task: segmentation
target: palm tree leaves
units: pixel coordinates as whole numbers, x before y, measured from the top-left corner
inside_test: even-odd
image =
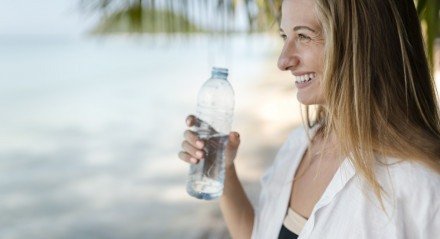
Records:
[[[130,33],[130,34],[141,33],[186,33],[201,32],[204,30],[190,21],[187,15],[189,12],[188,0],[172,1],[142,0],[81,0],[81,6],[85,11],[92,12],[97,12],[101,14],[99,23],[91,32],[97,34]]]
[[[428,54],[430,61],[431,65],[433,64],[434,52],[434,46],[436,38],[440,37],[440,0],[417,0],[417,10],[420,20],[426,24],[426,38],[425,38],[427,45]]]
[[[273,27],[280,17],[280,8],[282,0],[80,0],[80,6],[88,12],[99,12],[101,20],[92,32],[100,34],[117,33],[192,33],[196,32],[227,33],[239,31],[244,31],[235,27],[237,11],[244,11],[248,27],[244,30],[249,32],[262,31],[266,31]],[[415,0],[420,20],[426,24],[426,40],[429,58],[432,64],[435,39],[440,36],[440,0]]]
[[[103,34],[123,32],[128,33],[156,33],[160,32],[173,33],[216,32],[234,32],[243,30],[236,27],[236,19],[237,11],[243,11],[242,15],[246,15],[248,27],[245,30],[251,32],[268,30],[276,21],[278,12],[276,8],[280,5],[281,0],[274,0],[270,1],[264,0],[80,0],[80,6],[86,12],[91,12],[100,14],[100,21],[97,27],[91,32]]]

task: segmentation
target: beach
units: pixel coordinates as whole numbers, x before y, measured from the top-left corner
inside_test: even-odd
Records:
[[[203,201],[192,198],[185,192],[186,180],[189,166],[177,158],[186,125],[184,121],[187,114],[195,112],[197,90],[209,76],[211,66],[222,61],[209,49],[219,47],[211,38],[197,37],[190,41],[184,39],[166,44],[146,38],[130,38],[119,36],[99,39],[61,37],[14,39],[2,38],[0,62],[5,68],[0,74],[2,84],[0,106],[2,113],[0,156],[0,238],[7,238],[211,238],[229,238],[216,201]],[[281,76],[276,75],[276,58],[278,43],[270,36],[237,36],[231,41],[227,59],[231,82],[236,94],[236,105],[233,129],[241,133],[242,143],[237,160],[237,169],[253,204],[259,189],[258,178],[273,158],[291,123],[286,115],[294,105],[293,83],[288,73]],[[188,63],[187,56],[193,56]]]
[[[206,201],[193,198],[186,193],[186,183],[189,165],[178,159],[187,115],[195,113],[198,90],[209,77],[213,66],[229,68],[229,80],[234,88],[236,100],[232,129],[240,133],[241,143],[235,163],[238,175],[252,204],[257,205],[260,188],[259,179],[271,163],[290,131],[301,124],[300,106],[296,98],[296,90],[291,72],[281,72],[277,67],[277,58],[284,42],[276,33],[187,34],[175,33],[95,35],[91,33],[107,11],[90,11],[78,5],[93,5],[92,1],[6,1],[0,9],[0,156],[0,239],[7,239],[59,239],[222,239],[231,238],[221,214],[218,201]],[[440,93],[440,40],[438,40],[435,60],[437,88]],[[201,12],[194,23],[209,24],[215,19]],[[247,24],[249,18],[237,12],[234,22]],[[195,1],[194,10],[203,10],[203,3]],[[182,1],[166,1],[174,4]],[[99,1],[106,4],[114,1]]]
[[[0,109],[2,113],[0,129],[0,238],[6,238],[149,238],[218,239],[229,238],[217,201],[203,201],[192,198],[185,192],[186,180],[189,166],[177,158],[185,128],[185,117],[195,111],[197,91],[208,77],[212,66],[222,61],[230,70],[230,81],[234,88],[236,96],[235,114],[232,128],[241,134],[241,144],[236,161],[237,172],[251,201],[255,206],[260,188],[259,178],[275,157],[277,151],[291,130],[301,124],[300,107],[296,99],[294,81],[290,72],[281,72],[275,67],[281,41],[268,35],[232,36],[225,57],[218,57],[215,53],[220,45],[211,38],[202,36],[186,39],[132,38],[121,36],[98,39],[61,37],[14,39],[0,38],[0,64],[4,67],[0,74]],[[437,82],[440,75],[437,70]]]

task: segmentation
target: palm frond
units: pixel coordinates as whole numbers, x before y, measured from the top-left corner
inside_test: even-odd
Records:
[[[282,0],[162,0],[80,0],[80,6],[86,12],[99,13],[101,16],[101,21],[93,32],[102,34],[111,33],[153,33],[162,32],[173,33],[214,32],[224,33],[235,32],[234,24],[237,11],[243,11],[247,18],[248,28],[245,30],[249,32],[262,31],[266,31],[272,28],[280,17],[280,8]],[[433,62],[434,42],[440,35],[440,0],[415,0],[419,17],[422,22],[426,25],[426,42],[429,58],[432,65]],[[238,4],[243,4],[244,7],[239,8]],[[208,21],[210,24],[203,24]]]
[[[425,38],[427,49],[429,59],[432,69],[434,62],[434,47],[436,38],[440,37],[440,0],[417,0],[417,10],[420,20],[426,24],[426,31]]]

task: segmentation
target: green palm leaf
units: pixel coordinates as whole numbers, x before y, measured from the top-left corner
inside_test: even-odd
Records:
[[[427,50],[431,66],[433,66],[434,58],[434,49],[435,41],[440,35],[440,0],[419,0],[417,3],[417,9],[419,16],[420,20],[426,24],[426,34],[425,41],[426,39]]]
[[[258,31],[266,31],[272,28],[275,24],[280,15],[280,7],[282,0],[166,0],[80,0],[80,4],[82,8],[89,12],[97,12],[101,14],[101,20],[97,27],[93,30],[93,33],[103,34],[114,33],[156,33],[160,32],[175,33],[212,32],[231,32],[235,31],[233,25],[238,7],[240,2],[244,4],[243,8],[249,25],[247,31],[251,32]],[[425,41],[426,39],[427,50],[431,65],[433,63],[435,39],[440,36],[440,0],[415,0],[420,20],[426,25]],[[207,21],[214,22],[214,25],[220,25],[224,26],[220,28],[214,28],[211,26],[203,26],[199,23]]]

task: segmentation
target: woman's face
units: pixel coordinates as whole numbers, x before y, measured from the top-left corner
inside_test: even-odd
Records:
[[[315,6],[314,0],[284,0],[282,6],[282,16],[280,28],[280,33],[284,41],[284,45],[278,60],[278,67],[282,70],[289,70],[294,75],[293,79],[298,90],[297,97],[300,102],[305,105],[324,104],[324,99],[323,92],[321,88],[321,80],[323,75],[324,47],[324,41],[319,24],[314,12]]]

